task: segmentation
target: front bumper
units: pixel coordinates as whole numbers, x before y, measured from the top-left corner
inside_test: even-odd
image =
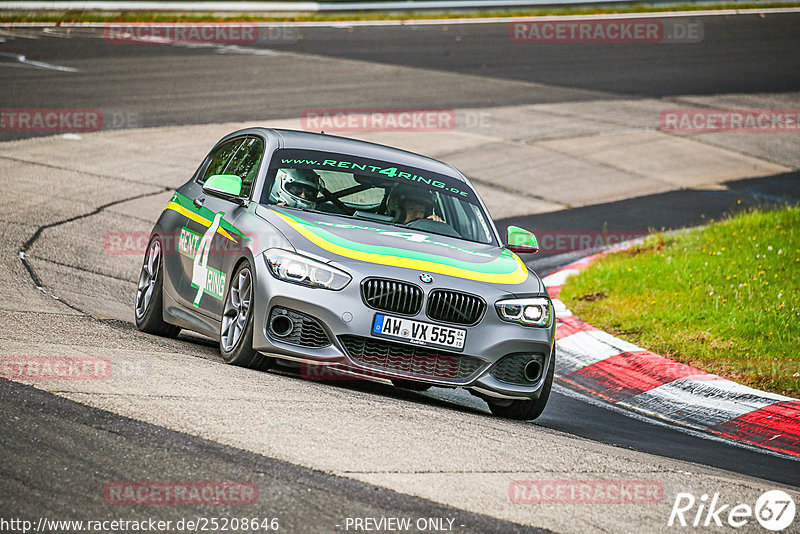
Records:
[[[253,347],[263,354],[308,365],[322,366],[370,378],[411,380],[446,387],[465,387],[480,395],[502,399],[535,399],[539,397],[549,366],[553,365],[555,321],[547,328],[526,327],[500,320],[494,308],[494,302],[514,296],[509,292],[484,284],[441,275],[430,285],[414,283],[423,289],[426,299],[430,291],[437,288],[455,289],[482,296],[488,305],[482,320],[473,326],[456,325],[432,320],[425,314],[425,305],[416,316],[403,316],[419,321],[466,329],[467,333],[463,351],[457,352],[438,349],[431,351],[440,355],[445,364],[459,365],[459,358],[469,358],[474,371],[465,376],[436,377],[434,373],[421,374],[368,364],[351,356],[343,342],[349,336],[357,336],[380,344],[389,342],[370,334],[375,313],[396,314],[372,309],[365,304],[361,294],[361,281],[369,275],[415,283],[409,276],[420,274],[408,269],[381,266],[379,272],[357,273],[351,264],[345,269],[353,275],[353,280],[341,291],[315,289],[278,280],[272,276],[262,257],[255,257],[256,276]],[[295,311],[315,318],[329,338],[331,344],[321,348],[305,347],[286,342],[269,332],[268,321],[275,306]],[[510,383],[491,376],[496,364],[505,357],[515,354],[535,354],[542,359],[542,372],[536,382]],[[392,345],[414,351],[414,345],[391,340]]]

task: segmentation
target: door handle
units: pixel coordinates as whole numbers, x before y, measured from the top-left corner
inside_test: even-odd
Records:
[[[198,208],[200,208],[203,206],[205,199],[204,197],[199,197],[201,198],[196,198],[193,202],[194,206]]]

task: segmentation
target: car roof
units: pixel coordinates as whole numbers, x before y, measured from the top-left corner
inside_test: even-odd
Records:
[[[267,137],[276,137],[279,141],[281,148],[317,150],[327,152],[345,154],[400,164],[424,169],[446,175],[466,182],[464,176],[454,167],[441,161],[415,153],[375,143],[348,138],[327,134],[285,129],[259,128],[249,128],[228,134],[223,140],[240,135],[249,134],[260,134]]]

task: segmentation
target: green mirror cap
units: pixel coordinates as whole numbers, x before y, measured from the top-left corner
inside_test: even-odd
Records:
[[[240,196],[242,187],[242,181],[240,177],[236,175],[219,174],[210,176],[205,182],[202,189],[206,189],[221,192],[236,197]]]
[[[528,247],[532,247],[538,249],[538,243],[536,237],[532,232],[516,226],[509,226],[507,230],[507,242],[509,246]]]

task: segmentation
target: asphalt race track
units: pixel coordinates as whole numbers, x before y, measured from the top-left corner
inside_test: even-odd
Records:
[[[133,477],[139,480],[231,480],[256,482],[261,488],[269,488],[269,504],[260,514],[281,519],[281,528],[291,531],[332,530],[343,520],[341,510],[354,517],[404,516],[450,517],[467,532],[525,532],[530,530],[516,524],[455,509],[344,478],[336,477],[183,434],[110,414],[14,382],[4,382],[2,390],[3,428],[3,451],[21,461],[5,472],[3,483],[4,505],[14,508],[17,516],[63,517],[63,513],[81,503],[80,517],[102,518],[111,516],[103,499],[102,482],[93,499],[87,499],[87,492],[98,485],[100,473],[122,479]],[[211,507],[196,510],[199,515],[237,516],[236,506]],[[172,506],[150,515],[162,520],[179,520],[184,513]],[[22,443],[37,444],[37,455],[30,455]],[[43,489],[53,490],[46,502],[40,497]],[[62,472],[69,475],[58,484],[52,482]],[[79,449],[65,441],[69,440],[80,443]],[[32,474],[34,485],[24,483]]]
[[[47,82],[53,74],[37,69],[16,69],[0,80],[4,107],[26,107],[35,102],[52,107],[89,107],[139,113],[139,126],[151,126],[251,120],[254,115],[263,118],[298,117],[307,108],[354,107],[393,108],[464,108],[606,99],[634,96],[668,97],[733,93],[777,93],[796,90],[800,81],[800,58],[797,53],[796,29],[800,23],[800,13],[782,15],[690,18],[704,23],[704,37],[701,43],[663,44],[636,46],[621,44],[538,44],[510,42],[507,24],[318,28],[300,28],[259,45],[237,47],[245,50],[110,43],[102,39],[102,31],[76,28],[50,28],[41,40],[42,32],[15,30],[3,45],[3,54],[21,54],[55,64],[66,62],[82,71],[79,76],[63,79],[55,86]],[[263,48],[279,52],[310,54],[425,69],[408,76],[408,71],[396,69],[343,68],[335,62],[319,62],[311,73],[303,70],[298,60],[267,66]],[[12,58],[0,56],[0,62],[12,62]]]
[[[427,145],[410,137],[375,137],[383,142],[398,140],[472,171],[501,229],[510,224],[550,230],[665,229],[698,224],[747,206],[800,201],[796,134],[714,134],[671,139],[723,169],[727,156],[738,158],[737,169],[726,168],[711,182],[642,185],[636,172],[627,172],[634,189],[614,192],[613,179],[597,181],[597,199],[569,183],[571,174],[546,187],[519,181],[524,194],[491,169],[491,155],[498,149],[521,150],[527,145],[557,147],[565,170],[575,159],[595,163],[556,144],[598,136],[653,136],[652,110],[699,106],[792,109],[800,108],[800,13],[701,17],[705,38],[696,44],[513,44],[505,24],[301,27],[276,40],[252,45],[114,44],[96,28],[0,28],[0,94],[3,108],[93,108],[120,122],[81,137],[47,137],[39,132],[0,131],[0,163],[5,231],[0,275],[2,356],[79,354],[109,357],[124,372],[106,384],[21,384],[0,378],[0,446],[5,453],[0,473],[0,518],[94,519],[277,516],[286,532],[344,532],[346,517],[451,518],[458,532],[594,532],[663,531],[677,492],[724,493],[729,502],[751,502],[768,489],[800,490],[800,464],[794,459],[702,436],[614,408],[558,383],[544,414],[532,424],[492,418],[483,402],[464,392],[438,389],[420,395],[372,382],[314,383],[277,372],[260,373],[222,365],[213,342],[188,334],[170,341],[138,333],[132,323],[132,303],[141,256],[104,254],[103,234],[115,230],[148,231],[172,189],[185,181],[215,139],[239,123],[295,121],[308,108],[463,109],[467,118],[488,109],[495,129],[460,128]],[[110,506],[102,490],[111,481],[249,480],[260,488],[256,506]],[[509,480],[657,480],[664,485],[664,500],[654,505],[523,505],[508,503]],[[503,116],[553,113],[551,131],[529,135],[510,131]],[[579,251],[535,258],[529,263],[541,276],[578,257]],[[508,212],[503,207],[522,198],[530,207]],[[628,110],[617,116],[601,116],[616,105]],[[740,530],[757,531],[757,522]]]

